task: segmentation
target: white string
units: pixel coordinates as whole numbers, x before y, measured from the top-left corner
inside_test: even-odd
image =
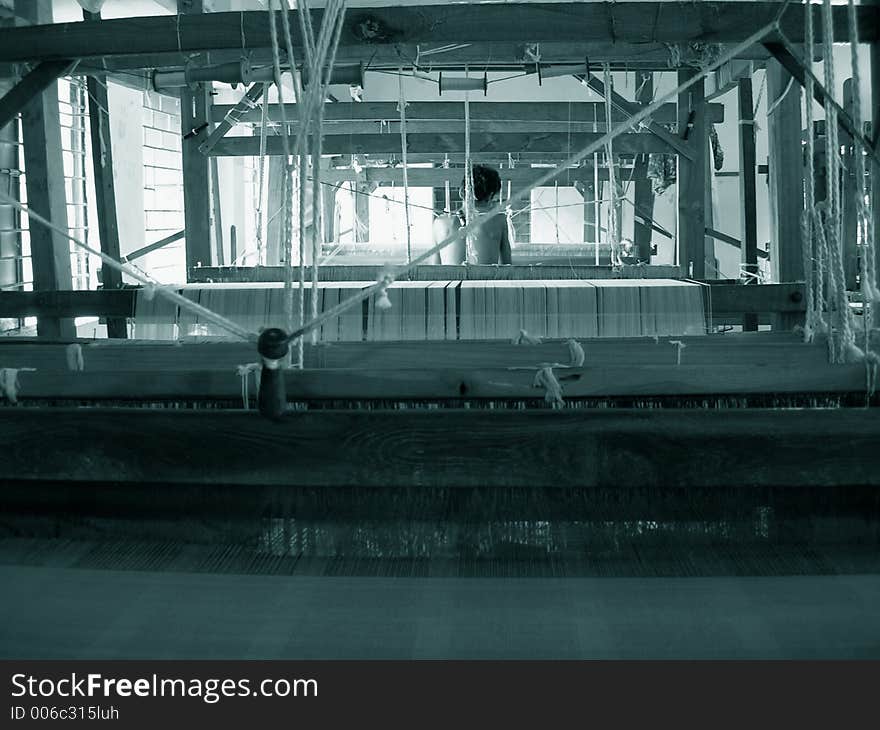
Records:
[[[609,197],[610,203],[608,207],[609,223],[609,236],[612,266],[620,265],[617,217],[617,189],[612,137],[608,142],[605,151],[609,176]],[[612,129],[611,99],[612,91],[610,64],[606,62],[603,66],[603,70],[605,93],[605,103],[604,107],[605,113],[606,129]]]
[[[463,202],[466,226],[472,224],[475,219],[474,213],[475,209],[473,183],[473,168],[471,159],[470,134],[470,120],[469,91],[464,91],[465,157],[465,167],[464,188],[465,198]],[[465,240],[466,256],[467,263],[474,264],[478,263],[473,243],[473,238],[472,234],[466,234]],[[468,74],[466,66],[465,73],[466,78]]]
[[[398,108],[400,116],[400,130],[402,157],[403,175],[404,203],[404,209],[406,229],[407,263],[411,262],[412,258],[412,251],[409,190],[408,169],[407,132],[407,128],[406,111],[407,103],[404,89],[402,67],[399,67],[400,74],[399,79],[399,93]]]
[[[265,167],[266,159],[266,144],[268,120],[268,93],[270,85],[264,82],[263,87],[261,115],[260,148],[258,192],[258,203],[256,213],[256,231],[258,255],[257,264],[260,265],[264,263],[263,220]]]

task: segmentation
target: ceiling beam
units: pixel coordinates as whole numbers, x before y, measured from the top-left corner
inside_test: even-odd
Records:
[[[61,76],[69,72],[74,64],[66,59],[56,61],[47,61],[40,63],[30,71],[10,90],[0,99],[0,129],[8,123],[16,116],[29,101],[44,91]]]
[[[381,7],[350,11],[346,17],[340,42],[342,49],[358,48],[358,57],[369,57],[376,47],[421,43],[426,48],[447,43],[517,43],[526,45],[549,42],[598,43],[620,43],[738,43],[778,15],[779,2],[718,2],[706,3],[623,2],[613,3],[443,4],[413,7]],[[253,11],[209,13],[190,16],[161,16],[107,20],[98,31],[81,22],[2,29],[0,33],[0,62],[160,53],[176,54],[181,65],[186,54],[222,49],[238,51],[269,46],[269,13]],[[791,5],[780,22],[785,35],[794,42],[803,41],[803,5]],[[859,6],[861,42],[874,42],[880,37],[877,7]],[[835,41],[848,41],[847,7],[833,7]],[[301,53],[303,46],[296,17],[291,20],[294,48]],[[318,28],[324,11],[313,11],[313,24]],[[347,56],[344,49],[339,61]]]
[[[384,167],[382,168],[363,168],[360,173],[352,169],[334,169],[322,171],[321,181],[332,184],[340,184],[344,182],[353,182],[382,185],[403,183],[403,167]],[[464,172],[462,168],[409,168],[407,174],[409,187],[442,187],[447,182],[456,187],[461,186]],[[505,168],[498,170],[503,183],[510,182],[517,187],[531,184],[550,171],[549,168],[521,168]],[[594,180],[594,169],[590,166],[567,169],[561,172],[556,180],[562,185],[571,185],[581,181],[590,182]],[[603,168],[598,171],[600,180],[608,180],[608,170]]]
[[[472,133],[470,139],[470,151],[475,154],[490,152],[501,154],[525,152],[561,154],[566,157],[603,137],[600,133],[536,132],[532,133]],[[402,149],[399,134],[361,134],[357,135],[325,135],[322,147],[325,155],[352,154],[396,154]],[[445,154],[464,152],[464,133],[419,133],[407,135],[408,152]],[[615,137],[613,144],[615,153],[641,154],[646,153],[675,153],[672,148],[656,136],[649,134],[626,133]],[[216,156],[260,156],[260,136],[227,137],[214,146],[210,154]],[[278,136],[266,139],[266,154],[272,156],[283,155],[282,139]]]
[[[471,101],[469,105],[470,122],[528,122],[576,124],[592,124],[596,120],[604,127],[605,111],[603,102],[509,102]],[[340,122],[379,122],[399,119],[398,102],[365,102],[324,105],[324,121],[328,126]],[[464,122],[464,103],[457,101],[438,101],[434,102],[409,102],[406,111],[408,125],[421,120]],[[660,107],[651,117],[659,124],[673,124],[677,122],[676,104],[668,103]],[[724,122],[724,104],[708,105],[707,119],[714,123]],[[257,123],[261,122],[261,110],[258,106],[237,115],[237,121]],[[237,105],[214,105],[212,111],[215,122],[222,119]],[[300,108],[295,104],[285,104],[285,116],[290,123],[298,121]],[[281,121],[280,104],[269,104],[268,119],[274,122]],[[617,123],[627,119],[631,113],[615,106],[612,110],[612,120]],[[631,107],[638,111],[643,106],[630,102]]]

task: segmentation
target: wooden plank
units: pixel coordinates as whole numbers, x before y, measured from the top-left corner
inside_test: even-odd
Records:
[[[579,3],[518,4],[516,11],[494,4],[437,5],[412,7],[378,7],[350,14],[341,32],[339,61],[347,57],[348,49],[357,48],[362,59],[365,45],[379,48],[404,44],[442,45],[446,43],[523,43],[523,29],[528,29],[528,42],[609,43],[609,28],[614,28],[614,44],[713,43],[734,43],[743,41],[757,29],[773,21],[780,9],[777,2],[738,2],[696,3],[670,9],[657,2]],[[173,65],[180,65],[181,55],[223,49],[238,52],[269,47],[270,31],[267,12],[211,12],[199,15],[140,17],[106,21],[99,34],[80,23],[61,23],[46,27],[7,28],[0,31],[0,62],[165,53],[177,57]],[[785,36],[797,43],[803,40],[803,6],[792,5],[780,21]],[[859,6],[860,41],[871,42],[878,38],[875,8]],[[849,37],[845,6],[836,6],[833,11],[835,41],[845,42]],[[295,51],[300,58],[303,50],[296,12],[291,10],[291,26]],[[382,33],[365,40],[362,28],[367,17],[384,27]],[[315,27],[319,27],[322,10],[313,11]],[[586,52],[581,44],[580,59]]]
[[[181,109],[182,163],[185,227],[185,242],[187,270],[200,265],[212,265],[211,226],[211,185],[208,159],[199,152],[199,146],[209,133],[210,107],[209,88],[202,86],[193,89],[186,87],[180,90]],[[202,14],[202,0],[195,0],[192,4],[178,0],[182,15],[178,16],[181,26],[184,19],[191,20],[208,16]]]
[[[802,315],[805,311],[804,294],[804,283],[799,282],[782,284],[764,284],[755,286],[737,285],[712,285],[711,290],[711,300],[713,314],[746,313],[777,313]]]
[[[775,277],[780,281],[802,281],[804,277],[800,222],[803,205],[803,175],[804,165],[800,134],[793,134],[792,130],[801,130],[801,95],[799,86],[793,85],[788,93],[768,119],[769,152],[771,161],[769,174],[773,248],[771,254]],[[783,94],[792,76],[776,60],[768,61],[766,70],[768,101],[774,102]]]
[[[106,75],[92,75],[87,78],[88,101],[93,173],[95,186],[98,230],[101,251],[116,260],[120,260],[120,245],[113,171],[113,156]],[[121,289],[123,281],[121,272],[108,266],[101,266],[101,281],[103,289],[112,290]],[[108,337],[123,339],[127,337],[127,324],[124,318],[113,318],[107,320]],[[85,20],[96,23],[101,22],[100,15],[84,11]]]
[[[322,172],[321,180],[329,184],[339,184],[350,181],[374,186],[386,184],[399,185],[403,182],[403,167],[366,167],[359,173],[351,169],[330,169]],[[454,189],[461,186],[463,178],[463,168],[410,168],[408,170],[408,184],[412,187],[432,187],[443,188],[447,180]],[[515,167],[497,169],[503,184],[509,182],[517,186],[527,186],[548,173],[548,168]],[[574,185],[580,182],[592,182],[594,173],[592,165],[562,170],[558,177],[559,185]],[[607,180],[609,175],[606,167],[598,171],[600,180]],[[631,168],[624,174],[629,178]]]
[[[574,152],[600,139],[602,135],[598,133],[585,133],[547,132],[543,133],[499,133],[495,134],[475,133],[471,135],[471,150],[480,155],[488,152],[505,153],[552,153],[566,156],[569,151]],[[391,134],[360,134],[356,135],[328,135],[324,137],[323,150],[326,155],[375,154],[399,154],[402,150],[399,136]],[[408,151],[415,153],[460,153],[464,151],[464,137],[463,133],[407,134]],[[614,148],[622,153],[673,153],[673,149],[654,135],[639,133],[627,133],[614,138]],[[213,147],[210,154],[218,156],[259,156],[260,136],[225,137]],[[266,140],[266,154],[273,156],[283,155],[282,139],[274,135]]]
[[[625,265],[616,273],[608,266],[583,265],[571,262],[570,257],[563,252],[556,264],[543,264],[539,266],[514,264],[507,266],[483,265],[424,265],[416,267],[410,274],[413,280],[450,280],[483,279],[513,280],[524,279],[561,279],[576,278],[585,279],[608,278],[673,278],[677,273],[677,267],[666,265],[641,266]],[[268,266],[250,267],[202,267],[191,272],[191,281],[226,283],[271,282],[280,282],[284,280],[284,268],[279,266]],[[319,269],[319,279],[323,281],[376,281],[383,270],[384,264],[354,265],[323,265]],[[308,267],[305,275],[308,281],[312,278]]]
[[[28,207],[64,230],[68,226],[60,125],[58,87],[54,81],[22,108],[22,122]],[[71,266],[68,240],[41,224],[31,221],[28,226],[29,231],[34,290],[63,290],[72,288]],[[43,316],[38,321],[38,334],[47,337],[70,337],[75,334],[74,321],[53,316]],[[51,21],[51,4],[45,0],[37,2],[17,5],[16,10],[23,17],[32,22]]]
[[[592,124],[598,120],[604,130],[604,102],[500,102],[475,99],[468,104],[472,127],[475,131],[478,123],[523,122],[570,124]],[[325,104],[324,120],[328,130],[334,129],[336,123],[359,123],[363,132],[363,121],[399,123],[399,112],[395,101]],[[450,101],[429,102],[413,101],[407,105],[407,125],[421,121],[446,122],[464,122],[464,102]],[[677,112],[675,104],[669,103],[661,106],[651,117],[659,124],[675,124]],[[261,109],[249,108],[236,116],[237,122],[261,123]],[[724,104],[708,105],[708,113],[711,123],[724,122]],[[239,105],[219,104],[212,107],[216,118],[221,118],[237,109]],[[293,124],[298,120],[299,108],[294,102],[285,105],[285,117]],[[621,122],[631,116],[630,112],[616,106],[612,110],[612,122]],[[269,121],[280,122],[280,104],[274,103],[268,106]],[[640,110],[641,104],[630,102],[628,106]]]
[[[278,424],[252,413],[52,409],[1,409],[0,427],[15,447],[0,462],[0,481],[28,481],[193,484],[237,484],[327,488],[346,487],[582,487],[648,488],[675,485],[680,488],[825,487],[846,484],[880,486],[880,468],[876,447],[880,425],[873,412],[856,410],[629,411],[553,412],[448,411],[308,412],[292,414]],[[205,443],[221,443],[223,448],[206,450]],[[768,439],[772,444],[773,458],[767,457]],[[52,438],[53,448],[45,449],[46,438]]]
[[[741,227],[744,244],[741,248],[741,260],[745,272],[756,277],[758,273],[757,216],[756,164],[756,138],[753,108],[752,78],[749,76],[738,81],[739,127],[739,164],[740,170],[739,183],[741,210]],[[742,324],[744,331],[758,331],[757,314],[749,313],[744,316]]]
[[[0,98],[0,127],[4,126],[14,119],[26,103],[44,91],[60,77],[68,73],[73,66],[73,62],[64,59],[55,61],[47,61],[40,63],[27,73],[16,85]]]
[[[219,123],[214,128],[208,137],[201,144],[199,148],[203,154],[207,154],[217,141],[223,138],[234,125],[243,121],[249,112],[257,111],[256,123],[261,123],[260,110],[253,107],[260,100],[267,85],[260,83],[253,83],[240,101],[234,105],[225,105],[222,111],[216,106],[212,106],[211,113],[213,119],[220,119]]]
[[[873,102],[872,133],[875,150],[880,150],[880,42],[875,40],[870,46],[870,64],[871,94]],[[880,251],[880,164],[875,157],[870,168],[870,175],[872,198],[873,231],[875,251]],[[875,260],[877,281],[880,281],[880,255]],[[880,13],[880,2],[873,0],[873,4]]]
[[[634,236],[635,254],[639,262],[650,263],[652,252],[652,238],[653,230],[651,225],[653,217],[654,201],[653,182],[647,177],[649,155],[640,155],[636,160],[633,177],[634,183]],[[653,73],[637,73],[635,75],[635,83],[637,91],[636,101],[643,104],[650,103],[654,96]]]
[[[664,365],[613,366],[558,369],[554,372],[562,384],[565,398],[584,398],[746,395],[752,394],[863,393],[865,385],[864,366],[834,366],[825,361],[751,369],[738,365],[719,364],[699,365],[676,365],[674,348],[664,347],[669,363]],[[396,370],[348,369],[297,370],[284,373],[288,401],[393,401],[402,400],[435,401],[467,399],[514,400],[543,399],[543,391],[534,387],[537,362],[528,367],[483,369],[441,368]],[[234,403],[233,408],[242,408],[241,379],[234,370],[187,370],[156,372],[146,379],[141,371],[116,370],[94,372],[39,371],[20,374],[19,401],[25,403],[72,400],[93,402],[158,401],[184,402],[211,400]]]
[[[125,263],[136,260],[156,250],[158,250],[172,243],[185,238],[185,231],[181,230],[160,240],[136,250],[126,256],[122,257],[122,261]]]
[[[694,152],[692,160],[682,156],[678,158],[678,176],[677,181],[679,262],[683,276],[702,279],[706,277],[705,196],[707,181],[708,130],[705,120],[705,102],[702,82],[698,82],[679,97],[679,135],[686,136]],[[697,73],[690,70],[679,70],[678,75],[679,85]]]
[[[435,331],[435,339],[422,341],[344,342],[321,343],[305,348],[305,368],[312,369],[387,371],[426,370],[476,371],[534,367],[537,362],[568,362],[569,354],[564,334],[560,338],[525,347],[503,340],[465,342],[438,338]],[[255,345],[239,341],[172,342],[168,341],[129,340],[123,348],[111,340],[80,339],[86,372],[93,373],[112,371],[137,372],[176,372],[213,371],[227,374],[236,372],[237,365],[254,359]],[[718,365],[792,370],[803,367],[823,369],[827,363],[827,346],[822,338],[808,345],[794,333],[764,331],[759,333],[728,333],[705,336],[681,336],[687,351],[682,362],[689,367]],[[614,368],[624,361],[633,366],[670,366],[676,363],[676,351],[666,338],[654,341],[653,337],[582,339],[587,358],[586,365],[592,368]],[[35,368],[41,372],[68,372],[66,343],[34,338],[2,338],[0,342],[0,358],[4,367]],[[442,328],[442,315],[430,325]],[[880,346],[879,332],[871,341]]]
[[[0,317],[25,317],[62,318],[92,316],[123,317],[133,317],[136,289],[122,289],[120,290],[74,291],[53,291],[43,290],[23,292],[0,292]],[[72,338],[75,334],[72,328],[68,333],[53,336]]]

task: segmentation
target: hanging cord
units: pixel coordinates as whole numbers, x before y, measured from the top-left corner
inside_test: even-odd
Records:
[[[612,139],[609,139],[605,149],[609,174],[609,198],[610,202],[608,210],[609,222],[609,238],[611,254],[611,266],[617,266],[621,264],[619,253],[618,228],[617,223],[617,188],[613,147]],[[610,64],[606,62],[603,66],[603,70],[605,93],[605,121],[607,130],[612,129],[611,99],[612,91]]]
[[[469,96],[469,92],[465,90],[464,95],[465,155],[464,200],[463,207],[466,227],[475,222],[475,209],[473,177],[473,168],[471,158],[470,138],[471,134]],[[472,234],[465,234],[466,263],[478,264],[474,248]],[[467,66],[465,72],[467,77]]]
[[[258,175],[258,198],[256,214],[256,232],[258,255],[256,264],[261,265],[265,262],[263,232],[264,187],[266,154],[266,145],[268,121],[268,99],[269,83],[264,83],[263,88],[261,114],[260,145],[260,153]]]
[[[802,246],[805,278],[806,282],[806,318],[804,332],[805,341],[810,342],[817,331],[824,330],[824,322],[821,305],[823,284],[819,268],[821,264],[815,250],[817,239],[814,234],[815,196],[814,161],[815,152],[813,111],[814,87],[812,75],[806,74],[805,115],[807,131],[807,168],[805,176],[805,206],[801,219]],[[813,43],[814,35],[812,19],[811,5],[807,4],[805,15],[805,41],[808,60],[813,58]]]
[[[841,363],[858,356],[859,352],[855,348],[850,309],[847,294],[840,230],[841,222],[840,188],[839,183],[841,166],[838,135],[838,123],[837,108],[826,98],[825,107],[826,129],[826,158],[828,189],[829,212],[826,218],[826,236],[830,253],[830,269],[833,299],[838,328],[829,338],[832,362]],[[833,29],[831,0],[824,0],[822,10],[824,67],[826,88],[834,89],[836,80],[833,53]]]
[[[653,103],[647,106],[577,152],[559,166],[518,189],[506,203],[513,204],[525,199],[535,189],[551,182],[568,167],[577,165],[580,161],[604,147],[608,141],[628,131],[658,111],[662,105],[704,79],[707,74],[739,55],[774,31],[779,32],[778,17],[761,28],[740,43],[731,47],[705,68],[660,97]],[[492,208],[479,220],[469,223],[431,248],[414,258],[412,262],[394,272],[387,272],[375,283],[325,311],[319,316],[288,335],[288,342],[292,342],[306,333],[345,312],[353,306],[386,289],[394,282],[395,278],[407,273],[465,235],[477,233],[491,216],[503,212],[503,206],[499,204]]]
[[[857,234],[860,238],[861,252],[860,290],[862,295],[863,350],[865,358],[867,389],[869,397],[873,390],[876,360],[870,349],[874,306],[880,302],[876,284],[875,257],[873,227],[873,212],[866,204],[867,193],[866,180],[865,157],[858,140],[853,138],[853,152],[856,176],[857,214]],[[861,78],[858,48],[858,26],[854,1],[848,0],[848,13],[852,71],[852,116],[857,127],[861,126]]]
[[[406,108],[408,104],[405,97],[402,67],[399,67],[400,75],[398,80],[399,90],[398,110],[400,115],[400,130],[403,173],[404,207],[406,229],[407,263],[412,262],[412,251],[409,190],[408,167],[407,134]]]

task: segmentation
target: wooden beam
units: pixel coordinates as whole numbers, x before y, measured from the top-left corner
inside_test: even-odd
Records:
[[[568,151],[574,152],[599,139],[602,135],[598,133],[581,133],[550,132],[546,133],[527,133],[471,134],[471,150],[476,154],[534,152],[566,155]],[[391,134],[362,134],[358,135],[328,135],[324,137],[323,150],[325,155],[376,154],[395,154],[401,151],[401,137]],[[408,151],[415,153],[459,153],[464,151],[464,133],[407,134]],[[674,153],[673,149],[654,135],[639,133],[626,133],[614,139],[615,152],[634,154],[645,153]],[[259,156],[260,136],[225,137],[215,145],[210,154],[220,156]],[[280,137],[271,137],[266,140],[266,155],[275,156],[284,154]]]
[[[703,84],[701,80],[679,97],[679,134],[687,139],[693,150],[693,160],[680,155],[678,159],[677,193],[678,199],[678,228],[679,262],[683,276],[703,279],[706,275],[705,204],[705,194],[707,183],[708,128],[705,121],[705,107]],[[678,83],[683,83],[698,72],[688,70],[678,71]]]
[[[574,75],[578,79],[596,93],[611,102],[613,106],[623,111],[625,115],[634,115],[643,108],[641,105],[628,101],[612,89],[610,91],[610,99],[607,93],[603,82],[590,73],[585,75]],[[679,139],[660,124],[649,118],[644,122],[649,131],[680,155],[692,159],[694,155],[690,147]]]
[[[848,139],[858,139],[863,149],[874,160],[875,164],[880,164],[880,152],[875,147],[864,135],[845,109],[834,99],[832,94],[825,90],[822,81],[816,77],[811,68],[805,64],[802,58],[784,37],[781,43],[768,43],[764,44],[772,53],[776,61],[804,88],[806,76],[811,75],[814,81],[814,98],[822,106],[827,100],[834,106],[838,114],[838,122],[844,142]],[[874,22],[880,20],[879,16]]]
[[[756,164],[756,137],[753,107],[752,78],[748,76],[738,81],[739,127],[739,162],[740,172],[739,181],[741,212],[740,220],[744,244],[741,248],[741,261],[747,274],[757,277],[758,272],[757,215]],[[743,331],[758,331],[758,319],[756,313],[748,313],[743,318]],[[752,278],[753,283],[757,283],[757,278]]]
[[[34,316],[55,317],[106,316],[133,317],[137,292],[135,287],[120,290],[0,292],[0,317],[25,317]],[[713,283],[711,291],[713,313],[803,313],[805,309],[803,283],[751,286]],[[415,271],[414,280],[423,280],[540,279],[589,278],[606,279],[612,277],[608,267],[574,266],[567,265],[532,267],[515,265],[507,267],[422,266]],[[278,282],[283,280],[283,267],[249,267],[241,269],[204,267],[200,274],[216,282],[253,281]],[[319,269],[321,281],[375,281],[382,266],[326,266]],[[652,267],[654,276],[668,274],[669,267]],[[643,278],[646,272],[634,271],[633,278]],[[242,272],[239,276],[233,275],[233,271]]]
[[[107,84],[105,75],[92,75],[87,78],[87,83],[92,162],[96,194],[97,219],[101,251],[116,260],[120,260],[120,247],[113,170],[113,157]],[[101,280],[103,289],[120,289],[123,283],[121,272],[108,266],[101,266]],[[122,339],[127,338],[127,324],[124,318],[108,318],[107,323],[108,337]],[[96,23],[101,22],[100,14],[94,14],[84,11],[84,19]]]
[[[114,290],[80,291],[50,291],[0,292],[0,317],[22,318],[26,317],[63,318],[96,316],[105,317],[131,317],[134,313],[136,289],[119,289]],[[53,337],[73,338],[75,333],[71,330]]]
[[[262,97],[267,85],[262,83],[253,83],[238,104],[225,106],[224,111],[220,111],[217,106],[212,106],[211,114],[214,119],[220,119],[220,121],[205,140],[200,144],[199,149],[203,154],[207,154],[219,140],[223,138],[234,125],[241,122],[248,112],[255,110],[254,106]],[[259,113],[256,122],[262,122]]]
[[[652,236],[653,230],[651,225],[653,217],[654,201],[653,181],[647,176],[649,159],[648,155],[644,154],[637,157],[633,176],[634,184],[634,238],[635,252],[639,261],[650,263],[652,252]],[[653,72],[644,73],[636,72],[635,77],[635,84],[637,91],[636,101],[642,104],[650,103],[654,96],[654,89]]]
[[[14,119],[26,103],[44,91],[60,77],[66,74],[76,65],[68,60],[43,61],[31,70],[11,89],[0,99],[0,129]]]
[[[359,173],[351,169],[330,169],[322,172],[322,181],[331,184],[340,184],[344,182],[356,182],[371,185],[403,184],[403,167],[366,167]],[[452,186],[461,186],[464,172],[462,168],[409,168],[408,173],[408,182],[411,187],[443,187],[448,180]],[[502,183],[510,182],[515,186],[524,186],[530,184],[548,172],[548,168],[515,167],[517,168],[502,168],[498,170]],[[560,173],[558,180],[561,185],[573,185],[577,183],[593,181],[593,167],[568,168]],[[607,180],[609,175],[606,167],[598,171],[600,179]]]
[[[186,235],[184,229],[139,249],[131,253],[126,256],[122,257],[122,262],[127,263],[136,260],[156,250],[158,250],[174,242],[184,239]]]
[[[876,151],[880,151],[880,41],[875,40],[870,46],[870,64],[871,96],[873,105],[872,128],[872,141]],[[875,251],[880,251],[880,165],[875,157],[870,168],[871,194],[873,213],[873,230]],[[877,281],[880,281],[880,255],[875,260]],[[880,1],[873,0],[874,8],[880,12]]]
[[[516,487],[603,487],[647,489],[675,484],[678,488],[831,487],[841,483],[880,486],[880,466],[876,457],[880,423],[873,412],[854,409],[789,411],[732,409],[724,412],[675,410],[514,411],[401,411],[305,412],[292,414],[278,424],[248,412],[119,410],[105,409],[3,409],[0,413],[0,429],[16,446],[0,462],[0,480],[19,482],[27,481],[192,484],[239,484],[321,488],[420,487],[465,488]],[[53,435],[53,448],[45,449],[46,433]],[[773,458],[767,458],[768,439],[772,439]],[[223,448],[205,449],[213,441],[222,442]]]
[[[199,265],[210,265],[212,261],[211,230],[211,190],[209,161],[199,150],[199,145],[209,135],[210,106],[209,89],[204,85],[192,89],[185,87],[180,91],[181,109],[182,161],[186,256],[187,271]],[[177,17],[182,26],[184,20],[207,17],[201,14],[202,0],[193,0],[192,4],[178,0],[182,14]]]
[[[800,219],[803,207],[803,178],[804,164],[800,133],[792,133],[802,129],[801,118],[800,87],[793,85],[768,119],[768,133],[770,160],[770,171],[769,176],[773,246],[771,253],[775,276],[779,281],[799,281],[804,279],[803,258],[801,240]],[[791,76],[781,64],[773,60],[767,63],[767,95],[770,103],[777,101],[786,89]]]
[[[53,80],[43,91],[28,102],[22,110],[22,122],[28,207],[61,228],[66,229],[68,223],[64,178],[57,83]],[[29,225],[34,290],[66,290],[72,287],[69,240],[32,220]],[[69,337],[76,333],[73,320],[52,316],[45,316],[38,319],[38,334],[47,337]],[[51,21],[51,3],[43,0],[37,2],[17,2],[16,10],[19,15],[32,22]]]
[[[469,112],[472,125],[483,122],[529,122],[592,125],[595,120],[604,126],[604,102],[506,102],[482,101],[478,99],[470,102]],[[324,106],[325,124],[331,129],[335,123],[396,122],[400,119],[396,102],[329,103]],[[450,101],[428,102],[412,101],[407,106],[407,124],[423,121],[446,122],[464,122],[464,102]],[[671,124],[676,122],[676,104],[669,103],[660,107],[651,117],[660,124]],[[236,116],[237,122],[261,123],[261,108],[249,108]],[[724,104],[716,103],[708,105],[709,119],[714,123],[724,122]],[[240,105],[218,104],[212,108],[216,118],[222,118],[238,109]],[[294,125],[298,120],[299,108],[294,102],[285,105],[285,117]],[[269,121],[281,122],[280,105],[272,102],[268,107]],[[612,122],[620,122],[629,117],[630,113],[615,105],[612,109]],[[630,107],[640,111],[641,104],[630,102]]]
[[[857,156],[861,158],[862,152],[855,144],[844,142],[844,150],[841,154],[841,176],[840,185],[841,207],[841,248],[843,259],[845,286],[848,291],[856,291],[859,268],[859,244],[858,188],[855,169]],[[861,126],[861,120],[853,116],[854,109],[853,100],[853,79],[849,78],[843,82],[843,94],[844,108],[857,126]]]
[[[340,40],[342,61],[350,48],[357,48],[362,59],[366,48],[412,44],[523,43],[524,28],[530,44],[547,42],[609,43],[609,28],[614,28],[614,44],[712,43],[737,43],[774,19],[780,10],[777,2],[738,2],[696,3],[670,9],[661,2],[571,3],[519,4],[513,13],[509,7],[493,4],[373,7],[348,14]],[[268,13],[259,11],[131,18],[105,21],[99,34],[80,23],[62,23],[44,27],[28,27],[0,30],[0,62],[163,53],[175,55],[178,66],[182,55],[223,49],[238,52],[269,47],[270,31]],[[803,6],[792,5],[781,19],[782,32],[794,42],[803,42]],[[875,8],[859,6],[860,41],[871,42],[879,36]],[[845,6],[834,7],[834,40],[845,43],[849,37]],[[301,59],[303,47],[295,11],[290,11],[294,48]],[[376,22],[381,32],[364,37],[364,22]],[[323,10],[314,10],[313,21],[319,28]]]

